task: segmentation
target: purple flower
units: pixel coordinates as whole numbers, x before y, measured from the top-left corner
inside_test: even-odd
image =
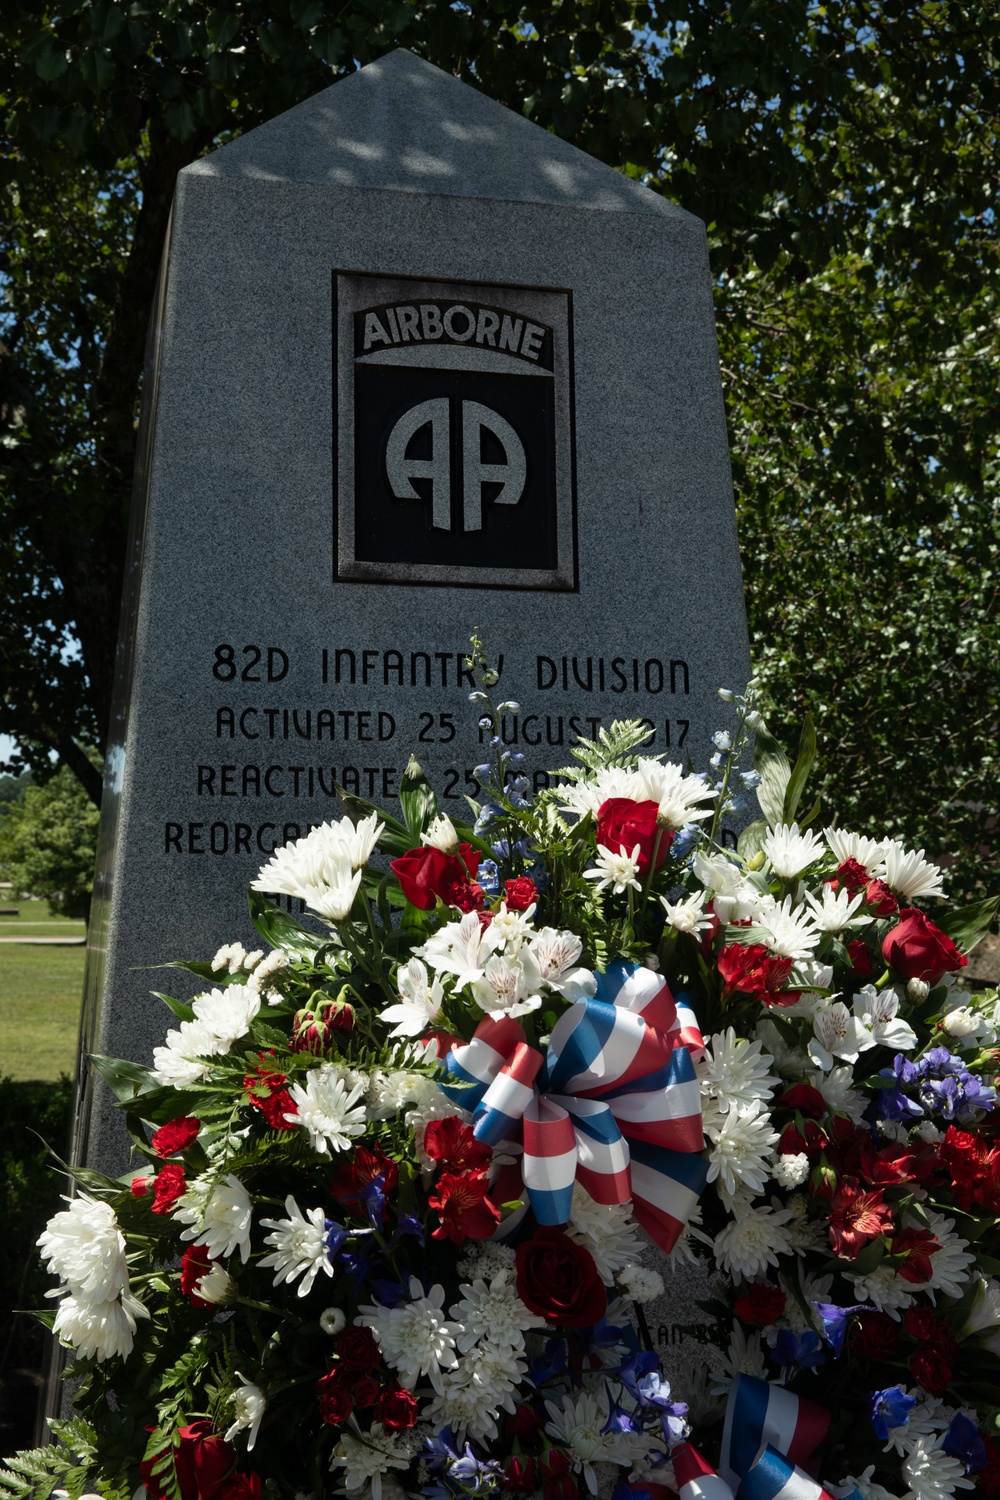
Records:
[[[835,1357],[839,1358],[842,1352],[847,1330],[848,1320],[851,1314],[864,1310],[872,1310],[869,1304],[857,1304],[844,1307],[814,1301],[813,1305],[822,1320],[824,1335],[833,1349]]]
[[[904,1426],[908,1423],[909,1415],[916,1404],[916,1396],[907,1395],[898,1385],[874,1393],[872,1400],[871,1415],[872,1425],[876,1435],[883,1442],[887,1440],[889,1429]]]

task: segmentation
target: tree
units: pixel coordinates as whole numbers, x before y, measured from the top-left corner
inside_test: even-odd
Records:
[[[64,766],[43,786],[28,786],[19,802],[9,803],[0,810],[0,868],[17,890],[48,900],[51,913],[88,921],[96,853],[99,812],[71,772]]]
[[[955,877],[971,890],[983,874],[976,847],[997,778],[981,742],[997,725],[996,612],[989,571],[995,545],[995,312],[998,274],[995,222],[1000,17],[992,0],[834,0],[821,7],[794,0],[582,0],[527,5],[516,0],[224,3],[75,0],[51,8],[21,1],[0,18],[8,207],[0,248],[7,298],[0,363],[0,426],[5,468],[0,554],[0,724],[42,776],[53,751],[98,796],[84,747],[101,741],[108,713],[145,330],[174,178],[180,166],[398,44],[410,48],[698,214],[710,226],[754,650],[776,703],[819,710],[828,806],[848,817],[891,817],[934,850],[951,843],[965,851]]]

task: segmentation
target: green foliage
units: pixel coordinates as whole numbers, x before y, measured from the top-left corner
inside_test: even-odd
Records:
[[[0,1468],[0,1495],[17,1500],[47,1500],[56,1488],[67,1491],[70,1500],[77,1500],[94,1487],[94,1475],[101,1473],[101,1500],[127,1500],[129,1490],[126,1483],[108,1483],[106,1468],[100,1467],[99,1436],[89,1422],[78,1416],[68,1421],[50,1420],[49,1427],[58,1441],[46,1447],[20,1452],[4,1460],[5,1468]]]
[[[71,771],[64,767],[44,786],[28,786],[19,802],[7,804],[0,812],[0,867],[17,891],[25,891],[48,900],[51,913],[86,920],[89,915],[96,850],[99,813]]]
[[[32,783],[32,777],[30,772],[24,771],[17,777],[7,774],[0,775],[0,806],[6,805],[20,801],[25,791]]]

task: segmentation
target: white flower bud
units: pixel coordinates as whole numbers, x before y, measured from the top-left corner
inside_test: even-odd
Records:
[[[460,843],[457,833],[449,817],[445,814],[439,814],[434,820],[427,831],[421,835],[421,844],[435,848],[441,852],[450,855],[458,852]]]
[[[917,1002],[921,1002],[927,998],[930,992],[930,986],[926,981],[916,978],[911,978],[907,983],[907,993],[909,998]]]
[[[967,1037],[976,1033],[979,1028],[979,1017],[968,1007],[960,1007],[948,1013],[942,1020],[942,1028],[950,1035],[957,1038]]]
[[[665,1289],[662,1276],[658,1272],[636,1264],[630,1264],[620,1270],[617,1277],[618,1282],[623,1292],[636,1303],[648,1303],[663,1295]]]
[[[658,972],[661,966],[658,956],[653,952],[648,952],[643,959],[644,967],[654,972]]]
[[[801,1185],[809,1175],[809,1157],[804,1153],[782,1154],[777,1156],[772,1174],[774,1179],[781,1188],[793,1188]]]
[[[320,1315],[319,1321],[322,1331],[330,1336],[335,1336],[341,1332],[346,1325],[346,1318],[344,1312],[339,1307],[327,1307]]]

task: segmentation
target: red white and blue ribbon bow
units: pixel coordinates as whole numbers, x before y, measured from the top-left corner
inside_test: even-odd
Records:
[[[730,1387],[725,1418],[719,1472],[734,1492],[738,1488],[742,1500],[773,1500],[780,1492],[785,1500],[818,1500],[826,1492],[799,1467],[807,1465],[829,1429],[830,1413],[826,1409],[781,1387],[749,1375],[739,1375]],[[784,1472],[786,1485],[794,1485],[785,1495],[783,1486],[772,1488]]]
[[[832,1495],[800,1467],[794,1464],[774,1446],[765,1443],[740,1482],[737,1491],[738,1500],[833,1500]],[[733,1500],[733,1490],[706,1462],[690,1444],[682,1443],[670,1454],[680,1500]]]
[[[596,996],[574,1004],[557,1020],[545,1055],[528,1044],[518,1021],[483,1019],[469,1044],[455,1048],[444,1061],[448,1073],[458,1086],[440,1085],[449,1098],[473,1112],[474,1135],[491,1146],[521,1134],[523,1180],[537,1221],[548,1226],[567,1223],[576,1180],[601,1204],[633,1203],[633,1215],[659,1246],[668,1252],[677,1241],[706,1183],[700,1096],[690,1049],[705,1050],[691,1007],[679,1008],[659,975],[618,960],[598,976]]]

